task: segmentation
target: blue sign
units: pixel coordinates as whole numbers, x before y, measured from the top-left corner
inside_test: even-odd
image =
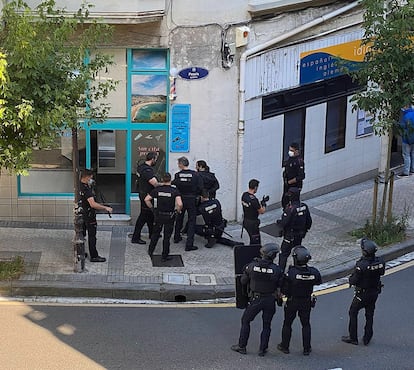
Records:
[[[183,69],[178,73],[181,78],[189,80],[201,79],[206,77],[209,73],[207,69],[202,68],[198,67],[191,67],[189,68]]]
[[[189,152],[190,125],[191,116],[191,112],[190,107],[192,106],[188,104],[173,104],[171,110],[170,148],[170,152]]]

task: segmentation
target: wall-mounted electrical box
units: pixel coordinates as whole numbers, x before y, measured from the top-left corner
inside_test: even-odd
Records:
[[[246,26],[240,26],[242,27],[237,27],[235,32],[236,36],[236,42],[235,40],[236,47],[239,47],[247,45],[248,41],[249,34],[250,32],[250,28]]]

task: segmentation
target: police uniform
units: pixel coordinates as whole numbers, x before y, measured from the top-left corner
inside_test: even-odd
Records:
[[[385,263],[382,257],[368,256],[367,257],[363,256],[356,264],[355,269],[349,279],[350,285],[355,285],[355,294],[349,310],[349,338],[357,343],[358,342],[357,329],[358,326],[357,321],[359,310],[365,308],[366,323],[364,329],[364,333],[363,340],[364,344],[368,344],[373,335],[373,321],[375,306],[378,296],[381,291],[381,284],[380,277],[385,273]]]
[[[196,225],[196,233],[201,236],[204,236],[208,241],[205,247],[212,247],[216,242],[224,245],[233,246],[240,243],[233,242],[232,240],[222,237],[225,228],[227,224],[222,215],[222,211],[220,202],[216,199],[211,199],[204,201],[202,201],[198,207],[198,213],[202,215],[205,225]]]
[[[281,204],[282,202],[282,208],[285,208],[289,201],[288,196],[287,198],[287,193],[290,187],[296,187],[301,190],[303,186],[303,180],[305,179],[304,164],[303,159],[299,156],[295,156],[293,157],[289,157],[283,164],[284,169],[283,176],[284,183],[282,199]],[[287,183],[294,178],[296,178],[296,183],[291,184]]]
[[[96,239],[97,228],[96,213],[95,209],[91,207],[88,201],[91,197],[95,199],[95,195],[94,191],[92,187],[85,183],[81,182],[80,185],[80,194],[82,205],[84,211],[83,216],[83,234],[84,238],[88,233],[88,244],[90,256],[91,259],[99,257],[96,247],[97,237]]]
[[[282,292],[287,298],[284,309],[285,313],[282,331],[282,341],[277,348],[284,350],[288,353],[292,330],[292,323],[298,313],[302,326],[302,337],[304,353],[308,354],[311,350],[311,328],[310,324],[311,298],[314,286],[322,283],[320,272],[316,268],[307,266],[295,266],[289,266],[288,271],[284,278],[282,286]]]
[[[149,237],[151,237],[153,232],[154,217],[153,212],[149,209],[144,200],[147,194],[149,194],[153,188],[155,187],[148,182],[155,176],[154,172],[153,167],[145,163],[143,163],[137,167],[138,185],[138,189],[140,201],[140,214],[136,222],[133,235],[131,241],[136,244],[141,237],[141,231],[144,225],[147,224],[149,232]]]
[[[214,173],[207,171],[199,171],[198,173],[202,179],[204,191],[205,189],[208,193],[210,199],[215,199],[216,197],[216,192],[219,188],[219,183]]]
[[[196,171],[188,169],[184,169],[176,173],[172,184],[176,186],[182,196],[183,208],[181,213],[177,215],[174,236],[174,242],[177,242],[181,240],[180,232],[182,228],[185,210],[187,211],[188,219],[188,225],[186,245],[186,250],[191,250],[196,249],[194,246],[194,239],[196,219],[196,199],[201,193],[203,184],[201,178]]]
[[[276,310],[275,303],[276,298],[275,293],[280,286],[282,276],[282,272],[279,267],[270,260],[263,258],[257,258],[247,265],[241,278],[241,283],[248,288],[249,299],[249,303],[241,318],[241,327],[238,346],[241,348],[246,348],[249,337],[250,329],[250,324],[258,314],[262,311],[262,316],[263,326],[260,338],[260,351],[265,352],[267,351],[271,330],[271,322]]]
[[[260,223],[258,210],[261,208],[259,201],[255,195],[245,191],[242,195],[241,199],[243,210],[243,226],[247,231],[250,238],[250,245],[261,244],[260,232],[259,227]]]
[[[292,249],[296,246],[301,245],[303,239],[307,232],[311,227],[312,223],[312,219],[307,205],[299,200],[296,200],[289,203],[285,208],[281,219],[278,223],[283,230],[283,241],[281,245],[281,252],[279,256],[279,265],[283,272],[285,270],[287,261]]]
[[[176,197],[180,195],[179,191],[173,186],[169,185],[161,185],[154,189],[148,194],[153,198],[154,214],[154,221],[155,221],[152,235],[148,250],[148,254],[152,256],[159,238],[162,228],[163,230],[163,244],[162,257],[165,258],[169,255],[170,247],[170,239],[174,229]]]

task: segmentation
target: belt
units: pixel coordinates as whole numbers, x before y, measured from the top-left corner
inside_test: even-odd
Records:
[[[273,293],[263,293],[257,292],[253,292],[251,293],[253,298],[269,297],[273,295]]]

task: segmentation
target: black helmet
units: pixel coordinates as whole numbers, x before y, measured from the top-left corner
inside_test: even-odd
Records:
[[[308,250],[303,246],[298,246],[294,248],[292,254],[294,260],[294,264],[299,266],[306,265],[307,263],[311,258],[311,256]]]
[[[273,261],[278,253],[279,253],[279,246],[275,243],[268,243],[266,244],[260,248],[260,253],[263,259],[267,259]]]
[[[290,187],[287,192],[287,196],[292,200],[299,200],[300,198],[300,189],[297,187]]]
[[[373,256],[377,250],[378,248],[377,244],[373,241],[367,238],[362,238],[361,241],[361,247],[363,256],[367,257],[368,256]]]

